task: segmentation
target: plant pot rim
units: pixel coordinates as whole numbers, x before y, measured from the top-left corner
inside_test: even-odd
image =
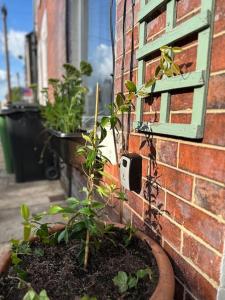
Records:
[[[82,134],[87,132],[87,131],[83,129],[78,129],[80,130],[74,133],[66,133],[59,131],[49,128],[47,128],[47,131],[54,136],[58,138],[67,139],[74,139],[82,137]]]
[[[150,247],[155,258],[158,266],[159,272],[159,278],[158,283],[154,292],[148,300],[173,300],[174,294],[175,284],[174,273],[169,259],[165,252],[160,245],[151,238],[139,230],[134,234],[143,241],[147,242]],[[0,256],[0,273],[6,272],[10,266],[11,260],[11,251],[8,249],[3,252]],[[66,226],[61,224],[55,224],[50,230],[51,233],[56,232],[61,230]],[[112,224],[119,228],[123,228],[126,226],[123,224],[112,222],[105,222],[105,224]],[[33,237],[29,240],[32,241],[37,238]]]

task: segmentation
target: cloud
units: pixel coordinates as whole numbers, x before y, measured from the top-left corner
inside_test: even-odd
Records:
[[[104,44],[100,44],[96,49],[96,53],[95,57],[96,65],[94,65],[95,72],[96,72],[99,78],[109,78],[111,73],[112,73],[112,57],[111,46],[108,46]]]
[[[24,56],[25,48],[25,36],[27,33],[23,31],[17,31],[13,29],[10,29],[8,33],[8,43],[9,51],[12,56],[16,58],[21,55]],[[0,48],[3,53],[4,51],[4,39],[3,34],[4,33],[0,32]]]
[[[6,79],[6,71],[1,69],[0,70],[0,81],[5,81]]]

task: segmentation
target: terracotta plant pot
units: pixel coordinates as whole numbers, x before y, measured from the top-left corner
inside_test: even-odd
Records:
[[[155,258],[159,269],[159,280],[155,290],[149,300],[173,300],[174,294],[175,282],[173,270],[170,262],[168,257],[162,248],[152,239],[140,231],[138,231],[134,234],[143,241],[147,242],[150,247]],[[7,271],[10,265],[11,261],[11,256],[10,249],[1,254],[0,259],[0,273]],[[62,230],[66,226],[57,224],[50,229],[51,233]],[[110,224],[114,224],[117,228],[124,228],[124,225],[111,222]],[[37,239],[35,238],[31,238],[31,241]]]

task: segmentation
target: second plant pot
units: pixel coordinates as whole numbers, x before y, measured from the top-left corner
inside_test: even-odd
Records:
[[[49,129],[48,128],[48,132],[51,138],[50,139],[51,146],[56,152],[63,161],[66,164],[74,167],[78,167],[80,164],[80,157],[76,155],[76,151],[79,146],[83,143],[82,133],[84,133],[87,131],[81,130],[72,134],[66,134],[55,130]]]

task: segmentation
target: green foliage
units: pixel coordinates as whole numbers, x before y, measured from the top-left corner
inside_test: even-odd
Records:
[[[35,289],[30,288],[23,298],[23,300],[50,300],[48,296],[47,297],[47,292],[44,290],[41,291],[40,294],[37,293],[33,290]]]
[[[94,297],[91,297],[87,295],[84,296],[80,299],[83,300],[97,300],[97,298],[93,296]]]
[[[127,272],[119,271],[118,273],[113,279],[113,281],[114,285],[118,287],[121,294],[123,294],[129,290],[133,288],[137,288],[137,287],[139,280],[143,279],[144,278],[148,275],[151,280],[151,272],[150,268],[145,268],[147,269],[141,269],[137,271],[134,275],[130,274],[125,273]]]
[[[66,133],[73,133],[81,127],[82,116],[84,109],[84,104],[85,96],[89,90],[83,85],[82,78],[83,75],[90,76],[92,72],[92,66],[86,62],[81,61],[80,66],[80,70],[69,64],[65,64],[63,65],[65,72],[61,80],[59,79],[49,79],[49,84],[53,92],[54,100],[52,104],[49,100],[49,89],[42,90],[48,100],[46,106],[42,106],[41,111],[46,127]]]
[[[11,88],[11,101],[14,102],[22,101],[22,95],[23,97],[22,93],[22,89],[19,87],[15,87]]]
[[[129,224],[127,226],[126,224],[125,230],[125,234],[123,238],[125,246],[127,247],[130,243],[132,239],[132,238],[136,232],[137,231],[136,228],[135,228]]]

